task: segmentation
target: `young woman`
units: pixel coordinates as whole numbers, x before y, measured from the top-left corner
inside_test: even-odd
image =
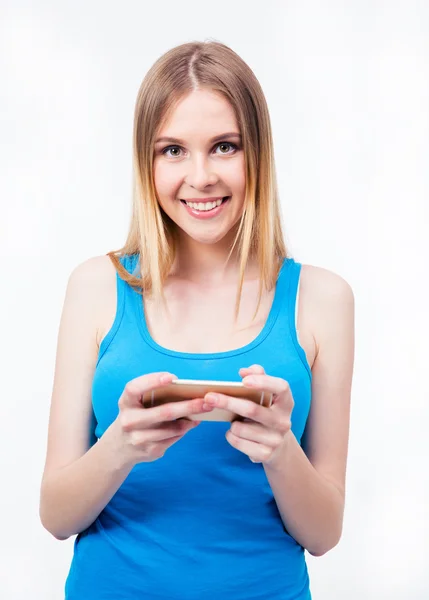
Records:
[[[332,271],[296,262],[287,252],[282,233],[269,115],[264,95],[252,71],[234,51],[219,42],[187,43],[168,51],[150,69],[139,90],[135,111],[134,144],[134,203],[129,235],[122,250],[90,259],[76,267],[69,279],[59,332],[46,461],[41,490],[40,516],[44,527],[60,540],[76,534],[73,559],[65,588],[66,600],[142,599],[307,600],[312,597],[304,552],[321,557],[338,543],[342,530],[354,343],[354,300],[350,284]],[[177,378],[242,381],[246,387],[274,393],[271,407],[221,394],[144,408],[141,395]],[[235,423],[204,419],[216,407],[239,415]]]

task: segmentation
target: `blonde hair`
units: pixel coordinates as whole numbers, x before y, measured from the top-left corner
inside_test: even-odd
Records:
[[[156,61],[147,73],[139,89],[135,106],[133,136],[133,201],[131,221],[127,238],[122,249],[108,253],[120,277],[143,294],[151,294],[164,300],[163,285],[170,272],[175,256],[175,224],[159,207],[153,177],[154,142],[159,129],[183,97],[195,90],[205,89],[221,94],[233,108],[241,134],[245,160],[246,188],[243,212],[228,260],[237,244],[239,259],[239,278],[235,312],[237,319],[246,267],[250,257],[259,265],[259,293],[255,316],[260,305],[263,288],[271,290],[275,285],[282,262],[287,255],[282,229],[274,161],[271,125],[266,101],[259,82],[250,68],[231,48],[217,41],[186,43],[170,49]],[[118,260],[123,255],[139,255],[139,277],[128,272]]]

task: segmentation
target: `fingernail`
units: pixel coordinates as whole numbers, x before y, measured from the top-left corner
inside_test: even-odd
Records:
[[[213,394],[210,393],[205,396],[205,400],[209,403],[215,403],[217,400],[217,396]]]
[[[168,383],[172,380],[178,379],[174,374],[172,377],[172,374],[163,374],[160,378],[160,382],[163,383]]]

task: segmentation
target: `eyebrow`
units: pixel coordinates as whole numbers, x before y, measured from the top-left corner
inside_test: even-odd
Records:
[[[226,138],[234,137],[241,140],[241,134],[236,132],[228,132],[216,136],[210,140],[210,144],[218,141],[222,141]],[[164,137],[156,138],[155,145],[161,142],[176,143],[174,144],[184,145],[185,141],[177,138],[169,137]]]

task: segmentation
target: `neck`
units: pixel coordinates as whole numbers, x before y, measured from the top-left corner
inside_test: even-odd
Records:
[[[191,281],[198,284],[211,285],[218,285],[230,283],[236,283],[239,270],[239,255],[236,247],[231,255],[230,259],[226,262],[233,242],[234,236],[229,237],[215,244],[203,244],[198,242],[187,236],[181,236],[177,241],[177,249],[176,258],[173,267],[172,274],[177,277]]]

